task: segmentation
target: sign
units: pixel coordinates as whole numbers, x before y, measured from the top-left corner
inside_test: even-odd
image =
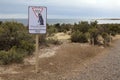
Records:
[[[45,34],[46,32],[46,27],[47,13],[47,8],[42,6],[29,6],[28,10],[29,24],[29,33],[37,34],[41,33],[39,34]]]

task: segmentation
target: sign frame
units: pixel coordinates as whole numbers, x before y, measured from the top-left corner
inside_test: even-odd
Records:
[[[29,33],[34,34],[46,34],[47,32],[46,28],[47,30],[47,7],[43,6],[28,6],[28,21]],[[37,24],[32,26],[36,26],[34,27],[36,28],[32,27],[31,29],[31,21],[30,23],[31,19],[31,17],[30,19],[31,15],[30,9],[32,9],[33,8],[43,8],[44,12],[45,13],[42,13],[44,20],[43,18],[44,22],[44,25],[39,25]],[[32,15],[32,16],[36,16],[35,12],[33,10],[34,15]],[[34,21],[34,20],[33,19],[33,21]]]

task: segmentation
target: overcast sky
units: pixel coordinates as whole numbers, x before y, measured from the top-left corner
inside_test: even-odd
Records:
[[[28,6],[46,6],[48,11],[47,14],[48,12],[48,18],[72,18],[76,19],[77,17],[77,19],[82,18],[120,18],[120,0],[9,0],[11,1],[7,0],[0,0],[0,18],[27,18],[28,16]]]

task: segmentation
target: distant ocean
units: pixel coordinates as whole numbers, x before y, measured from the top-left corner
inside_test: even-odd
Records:
[[[54,24],[58,23],[62,24],[63,23],[70,24],[79,23],[81,21],[88,21],[89,22],[97,20],[95,19],[48,19],[47,22],[49,24]],[[102,19],[97,19],[99,25],[100,24],[120,24],[120,20],[116,20]],[[0,19],[0,21],[4,21],[2,22],[9,21],[13,21],[21,23],[25,25],[26,27],[28,24],[28,19]]]

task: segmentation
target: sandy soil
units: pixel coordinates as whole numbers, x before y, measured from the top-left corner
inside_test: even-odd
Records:
[[[50,37],[47,38],[51,38],[61,40],[69,40],[70,39],[70,35],[66,34],[68,33],[59,32],[59,33],[54,34],[54,36]]]
[[[59,40],[63,40],[70,39],[70,35],[66,34],[62,32],[60,33],[55,34],[55,37]]]
[[[111,38],[114,40],[116,40],[120,39],[120,35],[115,35],[117,36]]]

